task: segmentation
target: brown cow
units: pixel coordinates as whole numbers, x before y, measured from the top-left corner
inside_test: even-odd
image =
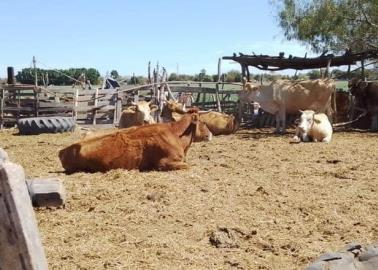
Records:
[[[146,124],[151,124],[155,123],[152,116],[151,117],[151,113],[159,108],[155,105],[151,104],[151,100],[150,102],[142,101],[137,102],[139,103],[133,103],[133,105],[123,111],[120,118],[118,127],[121,128],[127,128],[133,126],[140,126]]]
[[[63,166],[67,173],[82,171],[94,172],[99,171],[103,172],[108,170],[121,168],[129,170],[138,169],[142,171],[151,170],[176,170],[189,168],[189,166],[185,161],[186,154],[191,144],[195,138],[198,140],[211,140],[212,135],[205,125],[199,121],[199,116],[197,111],[190,111],[182,117],[182,119],[176,122],[155,124],[129,128],[121,130],[108,134],[87,139],[73,144],[63,149],[59,153],[59,157]]]
[[[357,108],[360,107],[367,112],[369,112],[371,116],[371,125],[370,127],[372,131],[378,131],[378,82],[368,82],[355,78],[350,80],[348,84],[351,93],[355,98]]]
[[[205,123],[213,135],[226,135],[230,134],[234,132],[238,129],[239,125],[236,118],[232,115],[227,114],[213,111],[206,112],[200,112],[200,121]],[[180,103],[173,101],[168,101],[163,108],[161,116],[167,121],[176,121],[181,118],[185,111],[185,106]]]

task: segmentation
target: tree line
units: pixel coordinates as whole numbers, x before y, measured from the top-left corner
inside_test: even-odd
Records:
[[[91,84],[98,84],[100,80],[100,74],[97,69],[91,68],[75,68],[55,70],[43,69],[36,68],[37,76],[39,85],[43,85],[47,83],[55,85],[71,85],[75,82],[71,78],[77,79],[82,73],[85,74],[87,80],[90,80]],[[17,81],[24,84],[34,84],[35,80],[35,70],[32,68],[25,68],[17,73],[16,78]]]

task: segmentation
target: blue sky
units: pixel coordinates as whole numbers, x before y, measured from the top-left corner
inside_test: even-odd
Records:
[[[103,74],[115,68],[122,75],[130,75],[134,72],[139,75],[146,75],[148,60],[155,65],[157,61],[170,72],[175,72],[178,63],[179,73],[192,74],[197,73],[204,67],[208,73],[216,73],[218,58],[236,52],[251,53],[251,52],[276,55],[281,51],[298,56],[303,56],[307,49],[298,43],[285,41],[281,30],[278,26],[275,9],[270,0],[235,0],[231,1],[219,0],[206,0],[176,1],[172,0],[156,1],[131,1],[111,0],[107,1],[83,0],[0,0],[1,13],[0,20],[1,31],[0,40],[0,77],[5,77],[7,66],[14,66],[17,70],[30,66],[33,55],[37,58],[39,68],[95,67]],[[223,71],[240,68],[228,61],[223,61]]]

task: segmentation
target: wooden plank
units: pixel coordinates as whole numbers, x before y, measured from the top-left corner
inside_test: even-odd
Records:
[[[109,95],[117,93],[115,89],[98,89],[98,94],[101,95]],[[79,96],[95,95],[95,90],[79,90]]]
[[[23,107],[17,108],[19,107],[13,107],[5,106],[4,109],[4,113],[21,112],[34,112],[34,107]]]
[[[95,94],[91,95],[88,95],[78,96],[78,102],[87,102],[95,99]],[[98,100],[111,100],[115,99],[115,95],[117,94],[106,94],[108,95],[103,94],[99,94],[98,96]]]
[[[92,111],[96,109],[102,112],[105,111],[114,110],[115,108],[115,106],[113,105],[108,105],[104,106],[95,108],[94,106],[78,106],[76,109],[77,112],[83,112]]]
[[[42,102],[39,102],[39,107],[42,108],[71,108],[71,110],[74,106],[73,104],[61,103]]]
[[[25,270],[43,270],[48,269],[47,263],[41,241],[36,220],[29,196],[27,188],[25,184],[25,177],[23,168],[19,165],[7,161],[0,164],[0,244],[0,269]]]

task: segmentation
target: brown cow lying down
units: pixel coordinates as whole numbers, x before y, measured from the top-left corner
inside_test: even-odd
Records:
[[[199,120],[205,123],[213,135],[227,135],[233,133],[238,129],[239,125],[236,118],[232,115],[230,115],[223,113],[211,111],[206,112],[199,112]],[[181,118],[185,111],[185,107],[180,103],[173,101],[167,101],[162,111],[161,117],[167,121],[176,121]]]
[[[204,123],[200,123],[197,111],[190,111],[182,117],[182,119],[176,122],[155,124],[130,128],[121,130],[102,136],[95,137],[75,143],[63,149],[59,153],[59,157],[63,166],[67,173],[71,173],[79,171],[95,172],[99,171],[103,172],[108,170],[121,168],[129,170],[138,169],[142,171],[151,170],[174,170],[185,169],[190,166],[184,162],[186,154],[191,144],[195,140],[200,141],[211,140],[212,135]]]

